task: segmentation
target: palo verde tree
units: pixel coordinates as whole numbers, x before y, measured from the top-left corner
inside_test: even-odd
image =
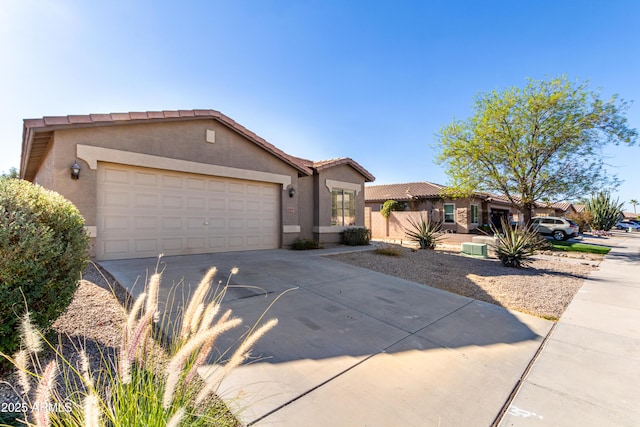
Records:
[[[529,223],[535,202],[543,200],[561,201],[615,186],[619,183],[615,176],[607,173],[603,159],[603,148],[609,144],[635,144],[639,132],[628,127],[625,114],[630,104],[614,96],[608,101],[603,100],[598,93],[589,90],[588,83],[573,83],[563,77],[547,81],[529,80],[525,88],[512,87],[501,92],[480,93],[476,98],[474,115],[466,120],[455,120],[442,128],[437,138],[437,147],[440,151],[437,162],[445,165],[454,195],[463,196],[476,191],[488,191],[503,194],[524,216],[525,223]]]

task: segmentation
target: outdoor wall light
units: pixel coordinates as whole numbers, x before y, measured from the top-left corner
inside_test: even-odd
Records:
[[[80,165],[79,165],[76,160],[73,165],[70,167],[71,173],[71,178],[75,180],[79,179],[79,177],[81,169]]]
[[[287,188],[288,192],[290,198],[293,198],[296,192],[296,189],[291,185],[290,184]]]

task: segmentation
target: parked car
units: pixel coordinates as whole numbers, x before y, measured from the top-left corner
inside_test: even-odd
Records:
[[[628,231],[636,231],[640,230],[640,223],[639,225],[636,221],[626,220],[622,220],[624,221],[619,221],[615,226],[618,230],[622,230],[625,229]]]
[[[552,236],[554,240],[565,240],[572,237],[577,237],[579,234],[579,226],[573,221],[569,219],[557,217],[536,217],[532,219],[532,228],[541,234]]]

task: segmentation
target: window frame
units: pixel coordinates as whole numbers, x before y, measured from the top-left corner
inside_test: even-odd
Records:
[[[444,203],[443,208],[443,222],[446,224],[455,224],[456,220],[455,209],[456,211],[455,203]],[[447,206],[451,206],[452,208],[450,215],[452,219],[448,220],[447,217]]]
[[[472,204],[470,205],[471,219],[471,224],[479,224],[479,212],[480,214],[479,205],[477,204]],[[474,209],[475,207],[475,211],[474,213]]]
[[[331,191],[331,226],[342,226],[344,227],[356,225],[356,199],[357,191],[352,189],[338,188],[333,188]],[[349,194],[352,199],[352,203],[348,201],[345,205],[345,194]],[[347,223],[346,218],[353,218],[352,223]],[[341,207],[335,204],[338,200],[338,196],[341,203]],[[348,204],[352,206],[347,206]],[[341,214],[339,218],[339,213]]]

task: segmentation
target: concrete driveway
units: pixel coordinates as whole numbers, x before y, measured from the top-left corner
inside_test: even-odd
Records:
[[[266,316],[279,318],[279,325],[259,341],[252,353],[256,360],[234,371],[220,386],[219,393],[245,424],[263,426],[427,426],[491,425],[496,419],[551,327],[551,322],[496,306],[342,263],[323,256],[332,250],[298,252],[283,250],[270,250],[162,258],[164,270],[161,298],[175,284],[179,284],[179,294],[196,285],[209,267],[216,266],[224,274],[237,265],[241,271],[231,279],[233,284],[261,287],[264,291],[248,288],[231,288],[224,304],[250,326],[281,293],[293,288],[277,300]],[[123,285],[136,294],[141,291],[146,272],[155,270],[156,258],[100,262]],[[233,346],[240,330],[220,341],[220,348]]]

